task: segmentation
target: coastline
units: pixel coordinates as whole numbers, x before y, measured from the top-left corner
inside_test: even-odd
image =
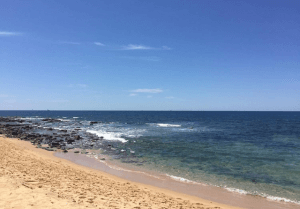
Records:
[[[0,180],[0,190],[1,196],[0,203],[0,207],[7,208],[58,208],[62,206],[65,208],[200,208],[215,208],[230,209],[239,208],[214,202],[189,195],[140,183],[129,181],[98,170],[82,166],[54,156],[52,152],[36,148],[29,142],[5,137],[0,134]]]
[[[28,190],[22,192],[22,196],[37,190],[45,197],[43,201],[48,200],[49,206],[63,203],[75,208],[87,207],[94,208],[132,208],[136,207],[143,208],[160,208],[164,207],[169,208],[221,208],[225,209],[242,208],[298,208],[292,204],[280,203],[265,200],[264,198],[232,193],[220,188],[214,188],[207,186],[200,191],[198,184],[196,188],[191,184],[183,183],[172,180],[166,180],[159,182],[158,179],[138,173],[117,170],[107,167],[93,159],[83,155],[77,155],[76,158],[63,159],[58,157],[52,152],[37,148],[29,142],[0,136],[1,150],[2,156],[6,157],[10,156],[9,163],[3,159],[0,167],[1,179],[1,185],[6,181],[6,187],[1,186],[0,190],[4,197],[11,196],[11,193],[15,193],[16,189],[5,191],[10,180],[15,182],[10,185],[15,185],[19,182],[18,186]],[[16,201],[10,203],[7,198],[2,198],[0,205],[11,205],[5,208],[12,208],[12,204],[16,204]],[[19,197],[18,201],[22,204],[29,201]],[[80,181],[77,175],[73,176],[69,174],[75,173],[80,175]],[[22,159],[21,168],[14,165],[20,165],[19,159]],[[101,191],[99,190],[103,185],[107,188]],[[123,197],[121,201],[117,201],[120,195]],[[43,179],[46,175],[49,179]],[[32,204],[36,204],[31,202],[28,207]],[[38,172],[40,171],[44,172],[44,174]]]
[[[127,167],[122,164],[116,164],[113,162],[107,160],[103,161],[84,154],[80,154],[71,152],[66,153],[60,152],[55,152],[54,156],[65,159],[76,164],[102,171],[121,178],[124,179],[135,182],[149,185],[193,196],[210,201],[241,208],[247,208],[284,209],[295,209],[299,208],[299,205],[292,203],[283,202],[271,200],[257,195],[247,195],[231,191],[224,188],[204,184],[190,181],[183,181],[178,177],[159,174],[159,173],[147,170],[136,170],[131,167]],[[107,158],[104,154],[101,156]]]

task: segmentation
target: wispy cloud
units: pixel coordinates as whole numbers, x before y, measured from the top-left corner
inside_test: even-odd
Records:
[[[15,36],[22,35],[22,33],[14,32],[4,31],[0,31],[0,36]]]
[[[137,96],[139,94],[132,93],[130,94],[128,95],[130,96]]]
[[[66,44],[75,45],[79,45],[82,43],[76,42],[63,41],[58,43],[62,44]]]
[[[150,50],[155,48],[147,46],[143,45],[140,45],[130,44],[126,46],[124,46],[120,49],[125,50]]]
[[[174,99],[176,97],[170,96],[164,98],[168,99]]]
[[[156,48],[157,47],[152,47],[143,45],[133,44],[129,44],[125,46],[122,46],[121,50],[169,50],[173,49],[167,46],[158,47]]]
[[[141,93],[160,93],[164,91],[158,88],[156,89],[139,89],[133,90],[130,92]]]
[[[95,45],[100,46],[105,46],[105,45],[99,42],[94,42]]]
[[[160,49],[165,50],[170,50],[173,49],[167,46],[162,46],[162,48]]]
[[[154,61],[156,62],[161,60],[160,58],[155,56],[143,57],[126,56],[124,56],[121,58],[136,60],[150,61]]]

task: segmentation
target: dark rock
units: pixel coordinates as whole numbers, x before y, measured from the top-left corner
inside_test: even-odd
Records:
[[[68,139],[67,142],[69,144],[73,143],[74,142],[76,141],[73,139]]]
[[[74,153],[79,153],[79,151],[74,151]]]
[[[59,142],[52,142],[51,145],[52,147],[56,147],[60,146]]]
[[[18,132],[15,132],[15,131],[10,134],[14,136],[18,135]]]
[[[91,121],[90,124],[91,125],[98,123],[99,122],[93,121]]]
[[[47,119],[42,119],[42,121],[49,122],[60,122],[60,120],[49,118],[45,118]]]

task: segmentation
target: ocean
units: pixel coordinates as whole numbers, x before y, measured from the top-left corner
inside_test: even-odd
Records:
[[[64,129],[70,131],[77,129],[82,139],[80,148],[85,149],[84,139],[93,136],[103,137],[101,147],[94,146],[103,154],[108,156],[107,160],[120,166],[143,171],[153,171],[179,181],[193,183],[197,183],[225,188],[229,191],[245,194],[258,195],[269,199],[300,204],[300,112],[265,112],[179,111],[0,111],[0,116],[4,117],[13,116],[20,117],[26,120],[36,122],[40,128]],[[50,123],[42,120],[46,118],[59,119],[59,122]]]

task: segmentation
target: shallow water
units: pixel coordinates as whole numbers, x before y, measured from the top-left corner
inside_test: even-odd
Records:
[[[235,192],[259,195],[269,198],[300,203],[300,112],[181,112],[171,111],[167,112],[127,111],[0,111],[0,116],[17,116],[39,122],[40,126],[71,130],[79,127],[81,136],[86,137],[88,133],[104,137],[104,141],[112,145],[109,149],[102,149],[102,153],[111,156],[113,162],[122,164],[136,169],[149,170],[154,170],[160,174],[167,175],[177,180],[198,182],[223,187]],[[57,123],[41,123],[40,119],[49,117],[62,119]],[[89,121],[98,121],[95,125],[90,125]]]

